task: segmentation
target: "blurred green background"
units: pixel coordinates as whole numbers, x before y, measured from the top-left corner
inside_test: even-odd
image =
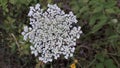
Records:
[[[0,0],[0,68],[120,68],[120,0]],[[27,15],[29,11],[29,6],[33,6],[38,3],[42,4],[40,5],[45,9],[47,8],[47,4],[56,4],[63,10],[67,13],[70,11],[74,11],[72,12],[77,16],[78,24],[78,25],[82,27],[83,34],[82,34],[80,39],[78,39],[76,43],[77,43],[76,49],[74,55],[74,57],[70,58],[67,60],[62,57],[57,60],[55,60],[51,63],[49,63],[45,64],[40,61],[33,55],[30,54],[30,50],[29,49],[30,43],[28,42],[23,41],[23,37],[22,37],[21,33],[23,30],[23,26],[29,24],[29,18]],[[74,67],[70,65],[75,64]]]

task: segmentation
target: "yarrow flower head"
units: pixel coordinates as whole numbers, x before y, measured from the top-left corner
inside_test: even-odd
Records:
[[[24,37],[24,41],[29,40],[29,43],[30,41],[32,45],[30,47],[32,55],[33,53],[37,58],[38,56],[39,60],[43,61],[45,63],[50,61],[50,62],[54,59],[56,59],[62,55],[64,56],[64,58],[68,59],[68,57],[72,57],[75,50],[76,43],[76,39],[80,38],[80,34],[82,33],[81,28],[80,26],[75,26],[73,25],[77,23],[76,16],[71,12],[68,13],[70,14],[65,14],[65,12],[59,8],[56,4],[52,5],[48,4],[48,7],[46,11],[42,11],[44,10],[40,8],[40,4],[36,4],[34,7],[30,7],[30,11],[29,11],[28,15],[30,18],[30,25],[32,26],[25,26],[24,28],[24,32],[23,30],[22,34]]]

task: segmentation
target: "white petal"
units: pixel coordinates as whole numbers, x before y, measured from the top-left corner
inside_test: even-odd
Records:
[[[35,9],[40,9],[40,4],[36,4]]]
[[[28,14],[28,16],[32,16],[33,12],[31,9]]]
[[[82,28],[79,26],[78,29],[78,31]]]
[[[63,57],[66,59],[68,59],[68,56]]]
[[[51,62],[52,62],[52,59],[47,60]]]
[[[74,46],[71,50],[71,52],[74,52],[75,50]]]
[[[80,37],[79,33],[78,35],[77,33],[77,39],[81,38]]]
[[[76,42],[73,42],[74,47],[76,44]]]
[[[54,56],[54,59],[57,59],[57,56]]]
[[[84,32],[80,31],[80,35],[81,34]]]
[[[38,57],[40,58],[38,59],[42,61],[44,59],[42,57]]]
[[[73,57],[73,54],[71,52],[70,57]]]
[[[34,50],[36,49],[32,46],[30,46],[31,51],[32,50]]]
[[[24,31],[27,32],[28,32],[28,26],[24,26]]]
[[[46,59],[45,61],[42,62],[47,63]]]
[[[25,35],[25,32],[20,33],[23,35]]]
[[[38,53],[35,49],[34,55],[37,56],[38,54]]]
[[[74,41],[76,41],[75,37],[73,40]]]
[[[24,38],[22,38],[26,41],[28,37],[28,35],[24,35]]]

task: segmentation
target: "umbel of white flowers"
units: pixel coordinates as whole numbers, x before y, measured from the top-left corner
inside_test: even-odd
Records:
[[[76,43],[76,39],[80,38],[80,34],[82,33],[81,28],[80,26],[74,26],[72,25],[77,23],[76,16],[71,12],[68,13],[70,14],[65,14],[65,12],[59,8],[56,4],[52,5],[48,4],[48,7],[46,11],[42,11],[44,10],[40,8],[40,4],[36,4],[33,8],[33,6],[30,7],[30,11],[29,11],[28,15],[30,18],[30,25],[32,26],[26,26],[24,27],[24,31],[22,33],[23,36],[25,41],[29,40],[29,43],[30,41],[32,45],[30,47],[32,55],[33,53],[37,58],[38,56],[39,60],[44,62],[45,63],[49,62],[50,60],[50,63],[53,59],[57,59],[61,55],[63,55],[65,59],[68,59],[68,57],[72,57],[75,50]]]

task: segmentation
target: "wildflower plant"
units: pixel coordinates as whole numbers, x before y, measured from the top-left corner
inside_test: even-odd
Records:
[[[42,11],[44,10],[40,8],[40,4],[36,4],[33,8],[33,6],[30,7],[30,11],[29,11],[28,15],[30,18],[30,25],[32,26],[26,26],[24,27],[24,31],[22,33],[23,36],[25,41],[29,40],[29,41],[32,45],[30,47],[32,55],[33,53],[37,58],[38,56],[39,60],[44,62],[45,63],[49,62],[50,60],[50,62],[54,59],[56,59],[60,57],[60,55],[63,55],[65,59],[68,59],[68,57],[72,57],[75,50],[76,43],[76,39],[79,39],[80,37],[81,32],[82,34],[81,27],[79,26],[74,26],[75,23],[76,25],[78,21],[76,20],[76,16],[71,12],[68,13],[70,14],[65,14],[65,12],[59,8],[56,4],[52,5],[48,4],[48,7],[46,11]]]

